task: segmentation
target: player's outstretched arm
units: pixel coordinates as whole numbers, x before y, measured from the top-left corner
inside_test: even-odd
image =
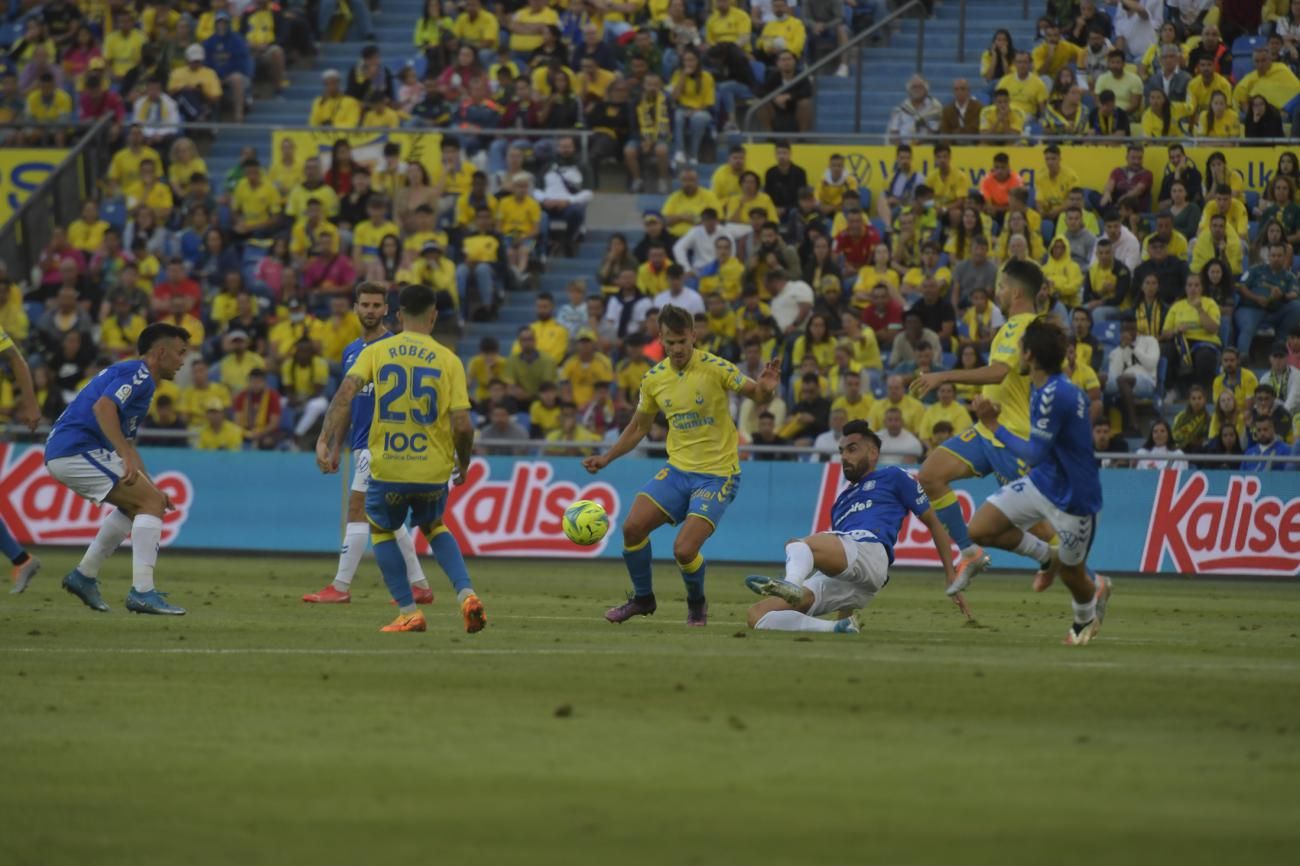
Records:
[[[925,512],[919,518],[930,531],[945,572],[946,587],[952,585],[957,578],[952,558],[952,546],[949,534],[932,507]],[[968,605],[961,593],[958,593],[951,598],[968,620],[973,618]]]
[[[20,393],[21,398],[15,419],[34,431],[42,419],[29,366],[22,354],[16,347],[11,347],[0,353],[12,371]]]
[[[1009,372],[1009,367],[999,362],[994,362],[986,366],[973,369],[958,369],[921,374],[914,379],[909,387],[910,394],[920,399],[943,384],[959,384],[980,386],[998,384],[1002,382]]]
[[[337,471],[339,466],[339,443],[342,429],[350,422],[350,410],[352,401],[363,385],[362,380],[355,375],[348,375],[344,379],[328,407],[316,448],[317,464],[322,472],[328,474]]]
[[[124,470],[121,483],[128,486],[134,484],[144,473],[143,462],[133,442],[123,434],[117,405],[109,396],[102,396],[93,404],[92,411],[105,437],[123,460]]]
[[[587,457],[582,462],[589,473],[595,474],[614,460],[628,453],[637,447],[650,430],[655,416],[637,411],[631,421],[614,444],[607,452]]]

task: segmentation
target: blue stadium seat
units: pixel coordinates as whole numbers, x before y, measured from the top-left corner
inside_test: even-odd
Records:
[[[121,197],[106,198],[100,205],[100,218],[106,222],[115,230],[119,232],[124,230],[128,217],[127,209],[124,201]]]
[[[1105,346],[1112,348],[1119,345],[1120,340],[1121,322],[1113,320],[1100,323],[1095,327],[1094,332],[1100,342]]]

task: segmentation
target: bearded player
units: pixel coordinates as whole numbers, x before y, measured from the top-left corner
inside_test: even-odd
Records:
[[[78,566],[63,579],[62,586],[94,611],[106,612],[110,609],[100,594],[98,579],[100,567],[130,534],[132,541],[132,587],[126,599],[126,610],[141,614],[182,615],[187,611],[168,602],[155,586],[154,575],[165,513],[172,507],[169,498],[150,479],[134,442],[140,423],[151,407],[157,380],[172,380],[182,365],[190,341],[187,330],[163,322],[146,326],[137,339],[138,359],[119,362],[102,371],[84,387],[56,421],[45,444],[44,459],[48,473],[68,489],[97,504],[107,502],[117,507],[106,518]]]
[[[881,442],[864,421],[854,420],[844,426],[839,446],[846,487],[839,493],[831,511],[831,530],[787,542],[784,580],[752,575],[745,583],[753,592],[770,597],[750,607],[747,624],[754,629],[787,631],[857,633],[861,628],[855,612],[867,606],[889,581],[888,571],[894,560],[894,547],[909,512],[923,522],[931,533],[950,587],[956,580],[951,543],[924,490],[912,476],[898,466],[877,467]],[[970,614],[960,593],[949,593],[969,620]],[[831,613],[838,615],[836,622],[817,618]]]
[[[367,545],[370,533],[365,514],[365,499],[370,480],[370,452],[368,446],[374,403],[374,383],[369,383],[356,394],[351,407],[350,447],[355,466],[347,507],[347,523],[337,571],[332,583],[320,590],[303,596],[304,603],[345,604],[351,602],[350,587]],[[386,288],[374,282],[363,282],[356,287],[354,310],[363,329],[362,336],[348,345],[342,354],[342,367],[345,372],[351,368],[362,351],[368,346],[393,336],[384,323],[388,313]],[[416,604],[431,604],[435,598],[417,557],[412,537],[406,526],[400,526],[394,532],[394,539],[405,563],[407,576]],[[442,558],[439,549],[449,543],[455,547],[455,541],[444,531],[430,540],[436,557]],[[445,534],[446,541],[438,541]]]
[[[325,473],[338,471],[339,437],[348,424],[353,397],[372,383],[375,397],[369,437],[371,476],[365,498],[365,515],[371,527],[371,539],[384,581],[399,608],[399,615],[383,632],[421,632],[427,629],[425,617],[416,605],[403,556],[395,540],[396,531],[409,520],[431,538],[447,532],[442,522],[451,480],[463,484],[470,462],[474,436],[464,369],[458,357],[430,336],[437,317],[434,292],[424,285],[407,285],[399,292],[402,333],[366,346],[348,372],[329,406],[316,448],[317,466]],[[459,548],[440,562],[456,590],[467,633],[480,632],[487,623],[483,607],[473,588]]]
[[[679,526],[672,552],[686,586],[688,626],[707,625],[707,603],[704,592],[705,561],[700,552],[735,496],[740,477],[737,432],[729,412],[729,393],[736,392],[758,403],[769,402],[779,385],[780,361],[769,361],[756,382],[741,373],[731,362],[694,347],[694,321],[690,312],[665,304],[658,318],[666,358],[646,373],[640,384],[640,401],[633,419],[608,452],[586,458],[582,465],[593,475],[617,458],[632,451],[648,433],[655,417],[662,412],[668,421],[668,463],[638,493],[623,523],[623,555],[634,589],[628,601],[605,612],[607,621],[620,624],[634,616],[654,615],[657,607],[652,578],[651,533],[666,523]]]

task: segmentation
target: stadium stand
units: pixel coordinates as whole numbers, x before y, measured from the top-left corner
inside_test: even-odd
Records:
[[[1079,181],[1076,144],[1112,136],[1154,139],[1284,138],[1300,123],[1296,10],[1269,1],[1257,22],[1221,20],[1218,7],[1157,27],[1124,7],[1053,2],[1038,21],[991,0],[926,5],[926,20],[908,15],[842,56],[759,113],[764,129],[739,132],[746,110],[903,4],[754,0],[480,4],[386,0],[375,10],[352,3],[157,2],[105,5],[59,1],[11,5],[0,104],[5,143],[67,144],[68,128],[43,124],[112,115],[121,135],[105,184],[75,223],[57,228],[34,273],[0,275],[0,324],[31,353],[49,418],[104,362],[130,354],[134,334],[157,317],[187,326],[199,359],[154,412],[158,429],[189,429],[202,447],[298,448],[308,440],[339,377],[341,349],[361,332],[348,307],[354,283],[422,281],[440,290],[442,336],[466,360],[477,412],[488,436],[593,443],[618,431],[635,407],[639,376],[662,357],[654,313],[669,302],[695,313],[699,343],[754,374],[774,354],[786,359],[787,386],[771,407],[733,406],[746,438],[834,449],[835,431],[849,418],[869,419],[899,460],[911,461],[967,424],[968,389],[944,389],[920,402],[905,394],[908,381],[924,371],[980,364],[1000,318],[992,292],[1000,263],[1014,256],[1039,260],[1051,282],[1050,310],[1075,332],[1074,376],[1094,396],[1099,445],[1184,449],[1254,447],[1254,418],[1270,414],[1288,444],[1300,410],[1300,305],[1295,245],[1300,242],[1300,173],[1295,150],[1280,149],[1266,179],[1244,176],[1222,152],[1194,159],[1176,143],[1153,170],[1152,154],[1171,142],[1111,150],[1095,183]],[[859,121],[876,149],[865,159],[806,142],[854,129],[845,104],[865,90]],[[587,209],[602,196],[619,196],[641,223],[634,232],[587,224]],[[1150,414],[1174,422],[1142,443]],[[965,15],[966,61],[952,48]],[[883,174],[873,186],[861,170],[875,160]],[[0,413],[13,406],[5,381]]]

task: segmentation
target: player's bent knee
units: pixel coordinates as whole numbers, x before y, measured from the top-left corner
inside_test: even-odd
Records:
[[[700,551],[701,545],[695,541],[682,539],[680,536],[674,541],[673,550],[673,554],[676,561],[680,564],[684,565],[692,563],[696,558]]]

